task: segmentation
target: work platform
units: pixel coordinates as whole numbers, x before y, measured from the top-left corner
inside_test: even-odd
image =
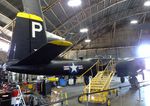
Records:
[[[107,91],[99,93],[95,93],[94,92],[98,92],[110,89],[110,83],[115,73],[114,64],[114,60],[112,60],[114,59],[110,60],[106,67],[103,71],[99,71],[99,69],[97,75],[93,78],[91,80],[89,84],[83,88],[83,94],[86,94],[87,93],[91,95],[85,95],[80,97],[79,100],[81,102],[87,102],[87,101],[91,103],[98,103],[110,105],[110,101],[109,96],[111,91]],[[90,93],[94,93],[94,94],[92,94]]]

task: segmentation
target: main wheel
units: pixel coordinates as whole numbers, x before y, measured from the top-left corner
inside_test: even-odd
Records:
[[[89,76],[84,76],[84,82],[87,86],[89,83]]]
[[[139,86],[137,78],[134,76],[132,77],[130,77],[129,80],[130,83],[132,88],[138,88]]]
[[[122,83],[126,82],[125,81],[125,78],[124,77],[120,77],[121,84]]]

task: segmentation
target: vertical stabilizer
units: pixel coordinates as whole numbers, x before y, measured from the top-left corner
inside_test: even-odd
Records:
[[[9,60],[15,59],[16,60],[20,60],[28,56],[35,51],[40,47],[45,44],[47,43],[47,41],[44,27],[42,18],[41,17],[36,15],[30,14],[23,12],[19,12],[17,15],[16,21],[13,33],[12,38],[11,46],[9,54]]]

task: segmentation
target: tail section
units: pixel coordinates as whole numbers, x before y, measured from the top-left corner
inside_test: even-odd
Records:
[[[47,64],[53,59],[55,58],[69,46],[73,45],[72,44],[71,42],[66,41],[63,39],[59,37],[56,38],[56,35],[51,34],[51,39],[47,44],[47,40],[45,31],[42,18],[38,16],[35,15],[22,12],[21,12],[17,14],[16,23],[13,33],[12,38],[11,46],[9,54],[9,62],[13,60],[18,60],[18,62],[13,65],[32,65]],[[48,34],[49,36],[49,33]]]
[[[43,45],[47,43],[47,41],[44,27],[42,18],[36,15],[26,13],[22,12],[19,12],[17,15],[16,22],[13,33],[12,38],[11,46],[9,54],[9,61],[13,60],[13,59],[17,60],[21,60],[28,56],[39,48],[43,46]]]

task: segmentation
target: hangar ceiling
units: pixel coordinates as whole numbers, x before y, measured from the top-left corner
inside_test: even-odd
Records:
[[[67,4],[68,0],[41,0],[41,4],[47,28],[47,30],[60,36],[64,37],[68,40],[72,41],[74,44],[73,49],[77,50],[84,49],[107,48],[118,47],[135,46],[139,44],[139,42],[143,42],[148,37],[149,31],[141,30],[138,26],[142,24],[147,23],[149,22],[150,12],[150,7],[144,7],[143,5],[145,0],[82,0],[82,5],[78,7],[69,7]],[[23,11],[23,6],[21,0],[1,0],[0,3],[0,27],[1,25],[0,32],[1,30],[0,39],[4,38],[6,42],[12,38],[8,35],[8,30],[12,30],[12,27],[15,20],[16,13],[20,11]],[[86,27],[89,29],[88,33],[84,34],[80,33],[80,29]],[[130,25],[130,21],[133,19],[137,19],[139,21],[137,25]],[[91,42],[87,44],[83,41],[87,38],[87,35],[91,40]]]

